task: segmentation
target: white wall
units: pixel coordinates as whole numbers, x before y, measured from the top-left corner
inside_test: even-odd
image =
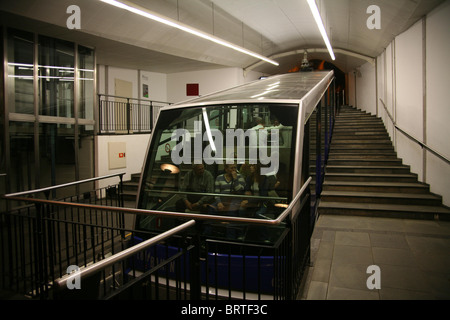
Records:
[[[377,113],[376,106],[375,87],[376,89],[375,78],[375,71],[376,73],[375,64],[367,63],[362,65],[356,73],[356,94],[357,108],[370,113],[374,115]]]
[[[450,165],[412,140],[395,128],[392,121],[388,116],[387,111],[392,116],[397,126],[416,139],[427,145],[440,154],[450,159],[450,124],[450,107],[449,103],[450,93],[450,82],[449,78],[450,70],[450,39],[448,31],[450,27],[450,0],[448,0],[394,39],[377,59],[377,65],[376,69],[368,63],[358,68],[362,76],[356,78],[356,100],[354,97],[353,74],[349,74],[350,104],[355,105],[361,109],[377,115],[382,119],[390,135],[398,155],[404,163],[411,166],[411,171],[418,174],[419,180],[429,184],[432,192],[442,195],[444,204],[450,206]],[[383,102],[387,110],[383,106]]]
[[[424,141],[423,110],[423,71],[422,21],[420,20],[405,32],[396,37],[395,42],[395,61],[394,65],[395,75],[395,106],[393,115],[397,125],[403,130],[420,141]],[[396,132],[396,148],[398,156],[404,160],[403,162],[411,166],[411,171],[418,174],[419,180],[424,181],[422,150],[421,146],[400,132]]]
[[[141,172],[142,167],[150,137],[150,134],[135,134],[133,135],[106,135],[96,136],[95,142],[96,148],[95,155],[95,168],[96,176],[101,176],[124,172],[124,181],[131,179],[131,174]],[[167,78],[166,74],[130,69],[100,65],[98,67],[98,93],[102,94],[115,95],[115,79],[132,82],[132,97],[167,102]],[[126,142],[126,168],[109,170],[108,147],[109,142]],[[116,178],[99,181],[98,187],[104,187],[110,184],[118,183]],[[142,84],[148,85],[148,98],[143,96]]]
[[[244,78],[243,70],[239,68],[224,68],[222,69],[218,69],[199,71],[176,73],[167,75],[167,82],[168,100],[175,103],[185,101],[196,97],[186,95],[186,84],[191,83],[199,83],[199,95],[201,96],[218,91],[223,90],[258,79],[263,74],[256,72],[248,72]]]
[[[128,81],[133,84],[133,88],[132,97],[135,98],[147,99],[166,102],[167,100],[167,75],[165,74],[117,67],[100,65],[98,67],[98,93],[102,94],[115,95],[115,91],[114,84],[116,79]],[[142,85],[147,83],[149,90],[149,97],[147,98],[142,96]]]
[[[426,86],[427,90],[426,97],[426,141],[429,146],[437,151],[448,159],[450,159],[450,144],[449,140],[450,134],[450,105],[449,101],[450,95],[450,38],[449,34],[450,26],[450,0],[448,0],[437,8],[427,16],[426,29],[426,42],[427,46],[426,57]],[[444,200],[447,205],[450,205],[450,166],[431,153],[426,152],[426,178],[431,185],[431,191],[444,195]]]
[[[150,136],[149,134],[138,134],[134,135],[100,135],[96,136],[96,150],[97,176],[103,176],[118,173],[125,173],[123,180],[126,181],[131,179],[131,174],[136,173],[140,173],[141,171],[148,145]],[[109,160],[108,143],[111,142],[126,142],[126,168],[115,169],[109,170]],[[98,185],[99,188],[105,187],[111,184],[114,184],[118,182],[117,178],[112,178],[110,179],[101,180]]]

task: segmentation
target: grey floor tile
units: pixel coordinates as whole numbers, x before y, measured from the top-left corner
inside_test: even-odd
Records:
[[[376,265],[384,264],[411,267],[417,267],[417,262],[415,257],[409,249],[388,248],[374,247],[372,249],[374,261],[375,266]]]
[[[424,272],[418,268],[404,266],[400,266],[384,264],[383,265],[379,265],[381,272],[381,289],[387,288],[391,288],[408,290],[412,291],[431,292],[432,286],[430,280]]]
[[[330,287],[327,297],[327,300],[379,300],[379,294],[376,289],[375,291],[367,290],[359,290],[347,288],[334,287]]]
[[[405,249],[409,249],[408,243],[406,240],[405,235],[401,234],[379,233],[377,233],[369,232],[370,241],[373,248],[374,247],[392,248]]]
[[[429,292],[408,290],[395,288],[382,288],[379,292],[381,301],[382,300],[433,300],[436,298],[433,294]]]
[[[328,282],[330,277],[331,267],[331,260],[329,259],[321,259],[323,260],[318,260],[315,262],[314,269],[312,275],[312,281],[315,281]]]
[[[356,246],[340,245],[335,245],[333,255],[333,265],[361,264],[368,266],[374,264],[372,252],[371,247]]]
[[[370,239],[368,233],[362,232],[351,232],[337,231],[335,241],[336,245],[340,245],[359,246],[369,247],[370,245]]]
[[[309,300],[325,300],[327,299],[327,295],[328,283],[324,282],[315,281],[311,281],[306,299]]]
[[[371,274],[366,274],[368,266],[364,265],[359,265],[351,264],[345,265],[339,264],[337,265],[332,265],[329,284],[330,288],[335,287],[346,288],[360,290],[369,290],[367,287],[367,280]]]

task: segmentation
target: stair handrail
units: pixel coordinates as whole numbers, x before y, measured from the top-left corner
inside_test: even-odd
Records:
[[[280,225],[286,217],[290,214],[302,195],[306,190],[313,178],[309,177],[284,211],[275,219],[264,219],[240,217],[194,213],[174,212],[154,210],[141,209],[99,205],[95,204],[88,204],[76,202],[64,202],[56,200],[49,200],[34,198],[21,197],[16,194],[1,195],[0,197],[12,200],[23,201],[37,203],[63,206],[103,210],[108,211],[121,212],[127,214],[134,214],[155,215],[171,217],[204,220],[230,222],[237,222],[258,224],[265,225]]]
[[[133,100],[147,102],[161,103],[163,104],[172,105],[173,103],[174,102],[161,101],[149,99],[141,98],[135,98],[131,97],[119,96],[107,94],[98,93],[97,95],[100,99],[101,97],[112,98],[116,98],[120,99]]]
[[[397,125],[395,120],[394,120],[392,116],[387,109],[385,104],[383,100],[379,98],[387,114],[391,120],[395,128],[402,133],[411,140],[415,142],[421,146],[421,147],[426,149],[444,161],[448,164],[450,164],[450,160],[443,155],[438,152],[430,147],[426,144],[422,142],[418,139],[408,133]]]
[[[64,276],[55,280],[55,282],[60,289],[66,286],[68,281],[71,282],[76,278],[80,279],[94,274],[101,270],[106,268],[112,265],[138,253],[178,233],[195,225],[196,221],[194,220],[190,220],[180,225],[140,243],[104,259],[94,263],[84,268],[80,268],[78,272],[74,272],[70,274]]]
[[[120,172],[122,173],[117,173],[98,177],[90,178],[62,184],[47,187],[36,189],[24,191],[13,193],[6,194],[2,197],[7,198],[13,198],[30,195],[36,193],[49,191],[61,188],[66,187],[72,186],[104,179],[116,177],[120,177],[121,182],[123,180],[122,179],[125,174],[125,172]]]

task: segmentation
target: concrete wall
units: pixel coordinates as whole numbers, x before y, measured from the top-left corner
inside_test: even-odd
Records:
[[[186,95],[186,84],[191,83],[197,83],[199,86],[199,94],[200,96],[236,86],[242,84],[258,79],[263,74],[250,71],[244,76],[242,68],[224,68],[222,69],[217,69],[200,71],[176,73],[167,75],[168,100],[171,102],[182,102],[196,97]]]
[[[450,28],[450,0],[448,0],[394,39],[376,59],[376,66],[366,63],[353,73],[349,74],[350,104],[380,117],[387,128],[399,157],[403,159],[403,163],[411,165],[411,171],[418,174],[419,180],[429,184],[432,192],[442,195],[444,204],[450,206],[450,165],[394,127],[394,122],[400,129],[450,160],[450,124],[450,107],[449,103],[450,93],[450,66],[448,62],[450,57],[450,38],[448,32]],[[356,78],[356,85],[352,84]]]

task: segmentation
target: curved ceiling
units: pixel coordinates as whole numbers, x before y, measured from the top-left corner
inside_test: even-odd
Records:
[[[269,74],[284,73],[301,63],[304,48],[308,50],[308,58],[313,59],[331,60],[305,0],[129,0],[137,5],[268,57],[272,57],[281,64],[277,67],[266,63],[260,63],[257,59],[218,45],[96,0],[58,0],[16,0],[0,2],[1,20],[9,26],[35,31],[96,48],[98,63],[165,73],[169,73],[225,67],[237,67]],[[316,0],[320,12],[336,56],[335,65],[345,72],[350,71],[380,54],[394,38],[440,4],[444,0]],[[75,2],[80,8],[81,30],[69,29],[66,24],[69,15],[66,9]],[[366,24],[371,15],[367,10],[370,5],[377,5],[380,9],[381,29],[369,29]]]

